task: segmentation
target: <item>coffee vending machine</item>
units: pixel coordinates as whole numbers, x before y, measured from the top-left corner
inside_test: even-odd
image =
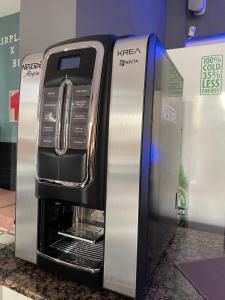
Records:
[[[55,45],[47,49],[43,57],[39,93],[37,93],[37,86],[25,84],[24,67],[21,76],[21,89],[18,152],[16,222],[16,256],[41,266],[72,280],[95,286],[99,286],[137,299],[146,292],[148,280],[176,224],[176,195],[178,183],[182,114],[182,100],[183,80],[162,46],[154,35],[142,37],[125,37],[119,38],[109,35],[78,38]],[[36,106],[32,106],[37,116],[33,121],[33,135],[27,144],[27,129],[23,124],[28,100],[23,89],[32,89],[36,96]],[[20,179],[25,172],[29,180],[29,184]],[[24,169],[28,157],[31,166]],[[23,155],[24,151],[30,155]],[[28,144],[33,146],[28,149]]]

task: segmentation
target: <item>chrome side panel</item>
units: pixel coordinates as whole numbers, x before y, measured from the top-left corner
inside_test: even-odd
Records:
[[[181,152],[182,124],[183,110],[183,104],[182,100],[183,90],[183,80],[176,68],[171,62],[168,56],[162,51],[162,47],[157,44],[156,51],[156,61],[154,81],[154,92],[153,107],[152,130],[151,173],[150,197],[151,201],[150,211],[151,215],[171,220],[172,223],[176,224],[176,195],[179,183],[179,171]]]
[[[153,110],[151,134],[151,150],[147,149],[147,153],[151,153],[150,160],[151,165],[150,170],[150,176],[148,229],[148,240],[147,259],[139,265],[147,265],[148,278],[150,277],[163,252],[171,239],[175,231],[177,222],[176,195],[178,190],[179,178],[179,171],[181,151],[182,117],[182,113],[183,105],[182,101],[183,85],[183,80],[176,67],[172,64],[170,59],[160,43],[157,43],[155,53],[154,93],[153,98]],[[143,140],[143,154],[146,150],[146,141],[148,137]],[[140,237],[146,227],[145,223],[139,230]],[[140,219],[143,223],[144,212],[142,210]],[[148,160],[144,160],[144,165],[148,165]],[[145,176],[142,168],[143,179]]]
[[[112,78],[110,109],[109,126],[108,159],[107,182],[106,219],[104,274],[103,286],[108,289],[133,297],[135,297],[136,291],[137,256],[138,228],[139,194],[140,168],[141,144],[143,107],[145,76],[146,56],[148,37],[132,38],[117,41],[114,48]],[[124,50],[132,49],[130,53]]]
[[[16,242],[15,255],[20,258],[36,264],[37,236],[37,214],[38,216],[37,200],[35,197],[35,181],[36,169],[35,156],[36,150],[37,130],[36,126],[37,122],[37,115],[38,99],[41,68],[42,54],[32,54],[25,57],[22,64],[20,92],[20,103],[19,112],[18,135],[17,170],[17,185],[16,208]]]

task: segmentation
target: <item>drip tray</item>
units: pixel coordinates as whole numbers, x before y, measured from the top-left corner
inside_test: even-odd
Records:
[[[103,259],[103,254],[104,246],[103,241],[96,244],[92,244],[85,242],[63,237],[49,246],[61,253],[57,258],[58,259],[65,262],[80,268],[93,271],[98,271],[102,265]]]
[[[104,234],[104,228],[88,224],[82,223],[78,223],[67,229],[62,231],[59,231],[58,234],[63,236],[78,240],[84,241],[90,243],[96,243],[103,238]]]

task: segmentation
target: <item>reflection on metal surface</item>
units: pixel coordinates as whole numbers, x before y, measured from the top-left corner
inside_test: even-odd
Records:
[[[152,123],[151,150],[157,149],[156,156],[151,159],[150,178],[149,203],[149,217],[148,224],[149,228],[148,235],[148,250],[147,268],[148,276],[152,275],[151,273],[154,269],[166,247],[173,236],[177,222],[176,197],[178,188],[180,159],[181,153],[182,115],[183,105],[182,101],[183,87],[183,80],[175,66],[171,62],[161,45],[157,44],[156,49],[154,84],[153,106]]]
[[[188,220],[190,224],[196,228],[211,230],[208,226],[216,226],[219,231],[224,232],[225,222],[225,203],[224,199],[225,189],[224,181],[225,175],[225,162],[224,158],[225,146],[223,135],[225,130],[224,97],[225,72],[223,67],[222,74],[222,91],[220,95],[200,95],[201,63],[203,56],[217,56],[225,53],[225,44],[221,43],[180,49],[169,50],[169,54],[184,77],[184,120],[182,150],[182,161],[184,170],[188,183],[188,196],[189,200],[188,207]]]
[[[153,110],[152,131],[152,141],[153,149],[157,149],[157,153],[158,159],[151,162],[151,175],[150,194],[151,204],[150,208],[151,220],[157,219],[158,224],[161,218],[166,218],[176,225],[176,213],[175,209],[176,199],[176,194],[178,189],[180,160],[181,152],[181,135],[183,108],[182,102],[183,88],[183,80],[177,70],[166,55],[162,55],[164,50],[157,44],[156,51],[156,60],[155,65],[154,88]]]
[[[25,260],[36,263],[37,235],[37,200],[35,197],[35,173],[36,175],[35,158],[37,134],[36,122],[37,118],[38,96],[40,79],[42,54],[33,54],[28,56],[23,60],[22,67],[20,93],[19,123],[18,128],[17,176],[17,188],[16,211],[16,256]],[[34,76],[29,76],[29,69],[34,63],[36,67]]]
[[[140,165],[142,122],[145,77],[146,52],[148,37],[144,38],[136,38],[118,41],[115,46],[114,51],[110,109],[109,132],[108,157],[107,186],[106,221],[104,276],[103,287],[134,297],[136,292],[137,247],[139,196]],[[123,49],[130,49],[139,49],[141,53],[139,53],[134,57],[138,59],[138,64],[132,64],[121,67],[120,58],[117,54]],[[130,60],[129,55],[124,55],[122,60]]]
[[[106,215],[105,238],[105,255],[103,287],[134,297],[138,296],[143,293],[146,282],[146,271],[150,275],[175,230],[175,226],[177,222],[177,217],[175,205],[178,186],[182,116],[182,102],[183,80],[179,73],[170,60],[160,43],[151,39],[148,45],[148,38],[133,38],[125,40],[120,40],[116,43],[114,51],[109,122],[109,133],[108,156]],[[139,55],[134,57],[131,63],[129,55],[123,55],[124,64],[121,64],[120,53],[124,53],[121,49],[139,49]],[[146,60],[146,50],[148,54]]]

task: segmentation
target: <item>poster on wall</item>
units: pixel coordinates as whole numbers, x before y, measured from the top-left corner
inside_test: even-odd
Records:
[[[14,91],[9,91],[9,121],[12,122],[18,122],[19,106],[19,90],[12,90]]]
[[[19,12],[11,15],[0,17],[0,85],[0,142],[9,142],[13,143],[17,142],[17,123],[18,119],[19,97],[20,68],[19,51]]]

